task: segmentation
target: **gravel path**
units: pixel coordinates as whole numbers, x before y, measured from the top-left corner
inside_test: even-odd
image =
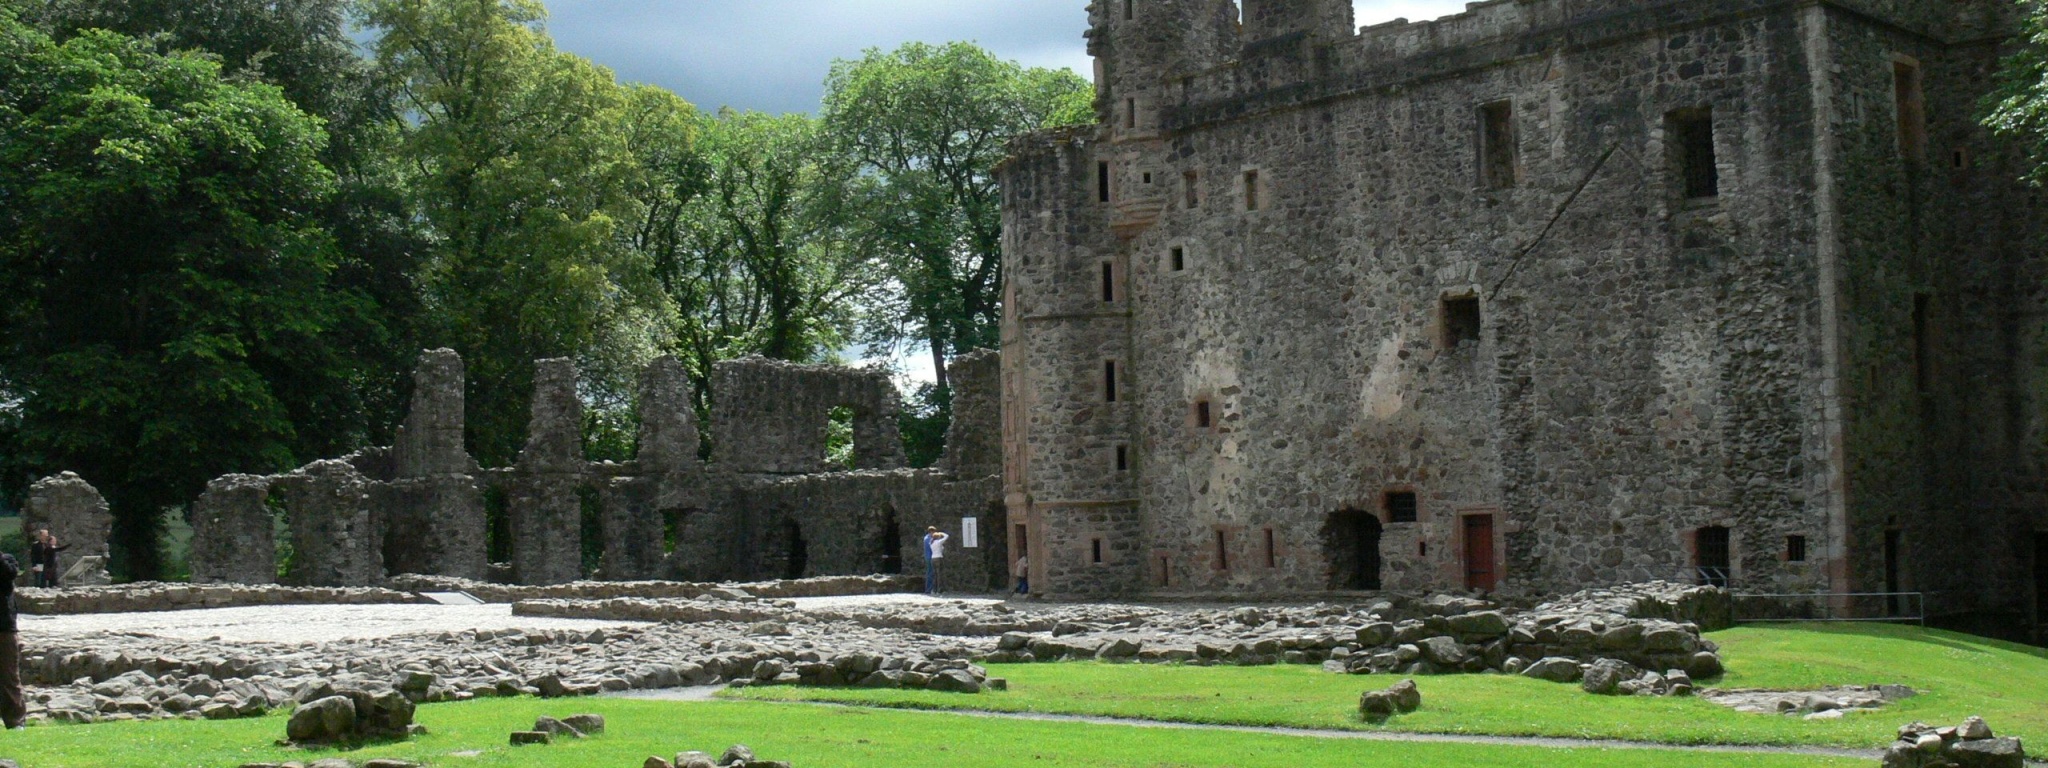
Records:
[[[163,612],[20,617],[22,633],[54,636],[137,633],[182,640],[291,643],[383,638],[401,635],[460,631],[467,629],[588,629],[634,625],[638,622],[512,616],[509,604],[460,606],[384,604],[380,605],[268,606]]]

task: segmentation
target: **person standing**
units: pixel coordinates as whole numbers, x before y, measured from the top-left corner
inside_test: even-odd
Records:
[[[923,539],[923,546],[926,564],[925,593],[929,595],[937,595],[939,587],[938,565],[943,556],[945,542],[949,539],[948,534],[940,531],[935,527],[928,527],[927,532]]]
[[[1016,580],[1015,594],[1022,595],[1028,594],[1028,574],[1029,570],[1028,559],[1028,554],[1020,554],[1012,570]]]
[[[30,548],[31,570],[34,574],[34,586],[41,588],[55,588],[59,586],[59,552],[69,547],[59,544],[47,527],[37,529],[35,539]]]
[[[0,721],[9,729],[21,728],[26,715],[25,701],[19,670],[20,648],[14,587],[15,579],[20,575],[20,565],[10,553],[0,553]]]

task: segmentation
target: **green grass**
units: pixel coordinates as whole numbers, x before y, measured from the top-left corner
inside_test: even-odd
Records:
[[[1725,687],[1811,688],[1842,684],[1904,683],[1923,694],[1874,713],[1857,713],[1839,720],[1807,721],[1792,717],[1740,713],[1696,698],[1592,697],[1575,687],[1498,674],[1419,678],[1426,702],[1422,710],[1374,727],[1355,715],[1357,693],[1391,683],[1396,678],[1337,675],[1302,666],[1238,668],[1078,663],[991,666],[991,674],[1009,679],[1011,691],[969,697],[924,692],[774,687],[741,689],[728,695],[753,700],[810,700],[914,708],[963,708],[1141,718],[1188,722],[1445,733],[1631,740],[1684,744],[1806,745],[1874,749],[1889,743],[1897,726],[1915,720],[1948,725],[1974,713],[1985,717],[1999,732],[2048,745],[2048,651],[1958,634],[1892,626],[1754,626],[1715,633],[1731,671],[1715,684]]]
[[[871,768],[875,766],[1077,767],[1184,768],[1297,768],[1307,766],[1434,768],[1543,765],[1564,768],[1743,766],[1810,768],[1861,765],[1859,761],[1802,756],[1703,754],[1617,749],[1553,749],[1483,745],[1379,742],[1065,723],[998,720],[959,715],[747,702],[684,703],[602,699],[560,700],[513,699],[421,707],[418,718],[432,733],[408,743],[377,746],[343,754],[348,758],[401,757],[433,766],[607,768],[638,767],[647,756],[696,749],[716,754],[732,743],[748,743],[764,759],[786,760],[804,768]],[[230,768],[249,761],[313,760],[336,753],[288,750],[271,745],[284,729],[283,717],[238,721],[167,721],[36,728],[0,734],[0,754],[33,768]],[[561,715],[595,711],[608,719],[606,736],[539,747],[508,747],[506,733],[528,727],[538,714]]]

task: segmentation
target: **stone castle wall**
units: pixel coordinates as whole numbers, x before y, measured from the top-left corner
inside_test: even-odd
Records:
[[[1204,3],[1094,4],[1090,42],[1098,61],[1099,126],[1026,137],[1004,170],[1009,298],[1005,325],[1006,489],[1010,518],[1026,523],[1047,590],[1085,594],[1143,591],[1312,590],[1344,585],[1361,515],[1375,521],[1381,585],[1411,589],[1467,586],[1468,553],[1490,548],[1500,587],[1533,592],[1692,574],[1703,529],[1727,529],[1731,579],[1756,590],[1884,589],[1886,529],[1905,529],[1896,587],[1968,591],[1996,583],[2023,597],[2040,499],[1990,488],[2040,474],[2039,404],[2014,366],[2038,336],[2010,313],[2035,312],[2040,256],[2009,155],[1970,122],[2008,19],[1989,2],[1493,2],[1436,22],[1352,29],[1333,3],[1252,1],[1241,38]],[[1929,125],[1925,161],[1901,159],[1894,64],[1906,57],[1922,67]],[[1689,129],[1710,124],[1714,194],[1686,189]],[[1995,520],[1973,545],[1935,535],[1960,515]],[[1915,345],[1939,355],[1922,394],[1910,376]],[[1415,495],[1415,522],[1394,521],[1390,493]],[[1997,552],[1996,576],[1948,563]]]

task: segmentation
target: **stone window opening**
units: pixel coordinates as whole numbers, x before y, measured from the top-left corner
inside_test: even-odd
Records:
[[[275,572],[278,583],[289,585],[297,583],[298,571],[293,531],[290,523],[285,492],[281,484],[273,484],[266,493],[265,505],[272,514]],[[485,500],[487,521],[487,548],[494,555],[502,554],[492,544],[503,549],[502,558],[492,562],[510,562],[508,498],[501,488],[493,486],[486,490]],[[490,516],[495,499],[496,519]],[[499,533],[495,540],[490,536],[494,532]]]
[[[1706,526],[1696,530],[1694,536],[1694,553],[1698,584],[1727,588],[1731,584],[1732,559],[1730,530],[1723,526]]]
[[[1213,422],[1212,403],[1205,399],[1196,401],[1193,406],[1193,420],[1196,427],[1200,429],[1213,429]]]
[[[1183,173],[1185,204],[1188,209],[1200,208],[1199,175],[1197,171],[1190,170]]]
[[[1806,537],[1802,535],[1789,535],[1786,540],[1786,561],[1793,563],[1802,563],[1807,561],[1807,544]]]
[[[1259,186],[1260,182],[1260,175],[1258,170],[1245,170],[1243,177],[1243,187],[1245,206],[1245,211],[1257,211],[1261,209],[1261,203]]]
[[[1137,126],[1137,106],[1135,98],[1127,98],[1125,101],[1125,128],[1134,130]]]
[[[1411,490],[1389,490],[1383,494],[1383,501],[1388,523],[1413,523],[1419,520],[1419,501],[1416,493]]]
[[[1128,446],[1118,445],[1114,449],[1115,460],[1114,464],[1116,472],[1127,472],[1129,468]]]
[[[1107,161],[1098,163],[1097,171],[1098,193],[1098,203],[1111,203],[1111,176],[1110,165]]]
[[[1970,157],[1967,148],[1958,148],[1952,151],[1952,168],[1959,171],[1968,169],[1970,162]]]
[[[1427,557],[1428,553],[1428,546],[1426,541],[1419,541],[1417,547],[1418,557]]]
[[[1485,104],[1479,107],[1479,161],[1482,188],[1492,190],[1510,189],[1517,185],[1518,164],[1516,140],[1513,123],[1513,107],[1511,101],[1503,100]]]
[[[580,573],[587,578],[598,574],[604,566],[604,521],[605,513],[602,500],[597,490],[584,484],[576,489],[579,505]]]
[[[1104,554],[1104,539],[1100,537],[1091,539],[1091,564],[1099,565],[1105,563]]]
[[[1441,299],[1441,314],[1443,346],[1448,351],[1469,343],[1476,345],[1480,341],[1483,330],[1483,321],[1479,296],[1474,295],[1446,296]]]
[[[1927,123],[1921,67],[1917,61],[1901,56],[1893,60],[1893,77],[1898,147],[1901,157],[1910,162],[1925,161],[1927,146]]]
[[[1114,360],[1104,362],[1105,403],[1118,403],[1119,386],[1117,364]]]
[[[855,430],[856,412],[853,407],[841,405],[830,409],[825,427],[825,454],[823,459],[826,470],[837,472],[853,471],[856,464]]]
[[[1102,302],[1109,303],[1116,301],[1115,271],[1113,262],[1102,262],[1101,267],[1101,282]]]
[[[1170,580],[1171,574],[1171,561],[1170,556],[1161,555],[1160,560],[1160,585],[1163,587],[1171,586]]]
[[[1135,0],[1123,0],[1123,18],[1128,21],[1134,19],[1134,10]]]
[[[660,511],[663,528],[662,554],[666,556],[674,554],[687,534],[689,518],[702,510],[679,508],[667,508]]]
[[[1186,268],[1186,248],[1183,246],[1175,246],[1170,249],[1170,270],[1176,272],[1184,271]]]
[[[1149,171],[1143,173],[1141,177],[1143,185],[1151,185],[1153,182],[1153,174]]]
[[[1332,513],[1327,519],[1321,533],[1325,561],[1328,565],[1328,586],[1335,590],[1376,590],[1381,588],[1382,561],[1380,547],[1383,528],[1379,516],[1363,509],[1349,508]]]
[[[1677,110],[1668,114],[1666,120],[1666,133],[1675,172],[1685,198],[1690,200],[1713,198],[1719,196],[1719,185],[1712,106]]]
[[[1215,556],[1216,570],[1223,571],[1229,570],[1231,565],[1229,554],[1229,531],[1220,527],[1214,530]]]
[[[1263,529],[1263,546],[1264,566],[1269,569],[1277,569],[1277,548],[1276,533],[1273,527],[1268,526]]]
[[[1916,293],[1913,298],[1911,323],[1913,364],[1916,393],[1925,394],[1931,390],[1933,348],[1930,330],[1930,320],[1932,295],[1926,293]]]

